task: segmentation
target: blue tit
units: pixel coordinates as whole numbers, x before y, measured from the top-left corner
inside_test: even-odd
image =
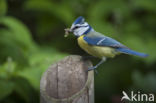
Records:
[[[117,41],[100,33],[95,31],[85,20],[85,19],[81,16],[74,21],[70,29],[66,30],[66,32],[72,32],[77,38],[78,43],[81,48],[89,54],[96,57],[100,58],[101,60],[98,64],[92,67],[89,67],[88,70],[93,70],[95,69],[107,59],[105,58],[112,58],[121,53],[132,55],[138,56],[141,57],[146,57],[149,55],[142,53],[140,53],[130,49],[124,45]]]

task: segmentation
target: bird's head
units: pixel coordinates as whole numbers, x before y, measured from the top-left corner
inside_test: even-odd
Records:
[[[84,34],[86,34],[90,32],[92,30],[93,30],[91,26],[86,22],[85,23],[85,19],[81,16],[77,18],[73,23],[70,29],[70,33],[71,31],[74,35],[79,37],[80,36]]]

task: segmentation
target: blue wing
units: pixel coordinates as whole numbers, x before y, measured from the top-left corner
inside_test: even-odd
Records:
[[[104,36],[96,37],[95,36],[93,37],[84,36],[84,38],[83,38],[88,44],[92,45],[101,46],[105,46],[117,48],[117,47],[128,48],[119,42],[109,37]]]
[[[137,52],[130,49],[119,42],[109,37],[103,36],[95,36],[91,37],[85,36],[83,38],[88,44],[92,45],[101,46],[105,46],[114,48],[117,52],[119,52],[127,54],[134,55],[142,57],[146,57],[149,55],[146,54]]]

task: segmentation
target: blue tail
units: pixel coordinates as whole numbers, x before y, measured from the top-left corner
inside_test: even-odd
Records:
[[[140,53],[127,48],[117,48],[116,50],[119,52],[132,55],[143,57],[147,57],[148,55],[149,54]]]

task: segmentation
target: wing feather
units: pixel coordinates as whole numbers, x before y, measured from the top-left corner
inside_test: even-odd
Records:
[[[105,46],[117,48],[117,47],[128,48],[119,42],[109,37],[103,36],[92,36],[94,37],[88,36],[84,36],[84,38],[83,38],[88,44],[92,45],[101,46]]]

